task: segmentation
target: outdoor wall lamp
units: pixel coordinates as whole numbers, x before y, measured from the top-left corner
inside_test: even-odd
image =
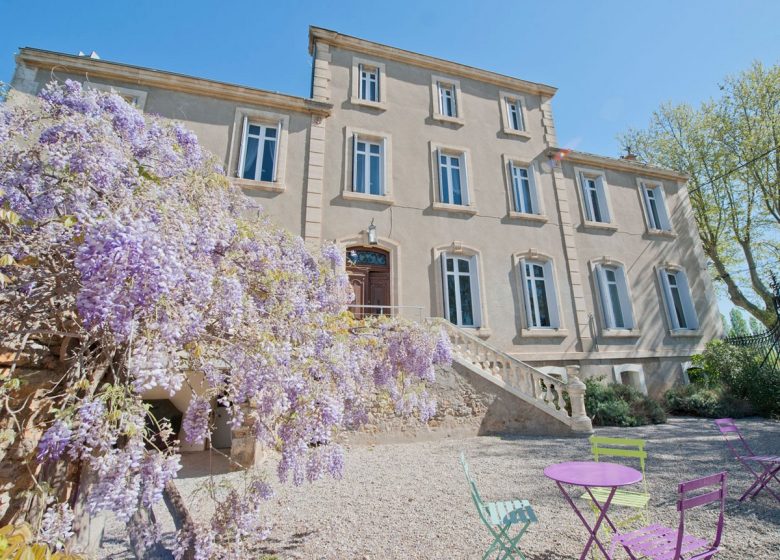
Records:
[[[372,217],[371,223],[368,228],[367,233],[368,241],[369,245],[377,245],[378,243],[376,227],[374,224],[374,220]]]

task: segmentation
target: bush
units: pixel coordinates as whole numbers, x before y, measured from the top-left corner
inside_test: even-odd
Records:
[[[698,416],[707,418],[738,417],[753,415],[753,409],[749,402],[743,399],[738,399],[732,396],[721,387],[711,388],[693,384],[673,388],[664,395],[664,404],[668,412],[673,414]]]
[[[629,427],[666,422],[666,413],[659,403],[643,394],[633,387],[619,384],[605,384],[602,377],[585,379],[586,388],[585,403],[587,412],[591,416],[594,426],[616,426]]]

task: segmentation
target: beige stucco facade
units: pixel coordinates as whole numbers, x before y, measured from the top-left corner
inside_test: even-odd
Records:
[[[366,229],[373,220],[378,236],[378,247],[387,251],[390,276],[389,304],[407,309],[420,307],[419,316],[445,316],[449,298],[442,255],[469,260],[474,325],[466,327],[495,347],[533,365],[551,370],[578,363],[583,373],[630,382],[656,395],[682,376],[684,365],[708,340],[720,334],[721,323],[686,190],[684,176],[633,161],[559,150],[550,103],[556,88],[504,76],[312,27],[309,47],[313,57],[312,98],[302,98],[113,63],[29,49],[20,51],[13,87],[20,93],[36,93],[53,74],[115,89],[133,98],[146,111],[182,121],[197,134],[203,145],[224,161],[225,169],[246,194],[263,204],[274,220],[314,245],[333,240],[345,248],[367,245]],[[246,121],[276,126],[279,132],[274,181],[238,179]],[[526,261],[544,264],[547,292],[554,319],[543,329],[530,324],[529,297],[521,268]],[[610,267],[625,274],[623,312],[632,319],[626,328],[608,328],[603,287],[597,279],[599,267]],[[381,147],[381,193],[355,192],[356,142],[364,139]],[[691,289],[687,329],[675,328],[661,269],[683,272]],[[462,202],[443,201],[440,156],[458,156]],[[510,165],[523,168],[532,176],[534,212],[518,212]],[[584,183],[587,177],[597,178],[608,223],[589,222]],[[643,186],[652,186],[664,207],[664,231],[651,229]],[[361,98],[360,72],[369,68],[378,83],[375,99]],[[439,100],[441,84],[455,97],[456,114],[447,115]],[[520,131],[511,126],[510,104],[523,117]]]

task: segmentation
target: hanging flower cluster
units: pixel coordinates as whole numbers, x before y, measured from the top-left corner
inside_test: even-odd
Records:
[[[56,411],[37,448],[38,462],[83,461],[99,476],[89,495],[89,511],[109,510],[124,519],[156,502],[179,468],[171,427],[152,418],[141,398],[145,391],[161,389],[171,395],[189,387],[191,372],[198,372],[205,382],[183,417],[183,435],[188,442],[201,442],[210,432],[210,409],[216,402],[228,408],[233,426],[249,426],[260,443],[280,452],[278,479],[296,483],[341,475],[345,454],[333,441],[338,430],[363,424],[372,401],[379,392],[391,397],[398,413],[430,418],[436,409],[423,387],[434,379],[434,365],[447,363],[452,355],[445,334],[426,326],[385,318],[358,321],[346,310],[353,296],[344,270],[342,251],[329,244],[313,255],[301,239],[275,227],[228,182],[217,163],[201,149],[194,135],[179,124],[145,116],[116,94],[93,91],[71,81],[47,86],[33,104],[0,106],[0,330],[10,334],[61,333],[71,368],[53,393]],[[232,540],[260,530],[258,500],[233,499],[244,506],[219,510],[210,530],[229,527]],[[186,540],[217,543],[221,536],[190,527]],[[251,492],[270,492],[263,485]]]

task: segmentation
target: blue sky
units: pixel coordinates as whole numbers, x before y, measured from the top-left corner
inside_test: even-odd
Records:
[[[724,76],[744,70],[755,59],[771,64],[780,62],[780,4],[777,0],[708,0],[598,1],[452,0],[435,2],[394,0],[388,2],[279,0],[273,1],[136,0],[131,2],[0,0],[0,81],[11,81],[17,47],[28,46],[71,53],[96,50],[102,58],[305,96],[309,93],[310,59],[307,50],[307,26],[313,24],[371,40],[559,87],[553,103],[560,144],[605,155],[618,155],[621,149],[615,137],[630,126],[644,127],[652,111],[663,101],[698,103],[718,93],[718,83]]]

